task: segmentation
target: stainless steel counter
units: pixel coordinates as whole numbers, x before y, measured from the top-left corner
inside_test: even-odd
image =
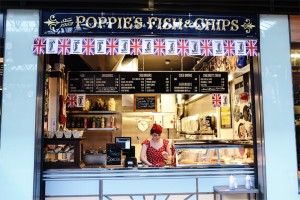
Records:
[[[80,197],[82,199],[93,197],[101,199],[111,199],[115,196],[134,199],[133,196],[138,196],[141,198],[145,198],[150,195],[154,195],[158,197],[167,195],[174,197],[185,195],[190,196],[192,199],[205,194],[213,194],[213,186],[220,185],[227,185],[229,176],[232,175],[236,178],[238,185],[244,184],[245,176],[250,175],[254,184],[254,169],[249,167],[216,167],[212,168],[188,167],[170,167],[143,167],[125,168],[121,167],[101,168],[56,169],[50,169],[43,172],[43,180],[45,184],[45,199],[60,198]],[[159,187],[155,186],[159,183]]]
[[[44,171],[43,176],[43,180],[64,179],[75,179],[79,178],[100,179],[130,178],[140,178],[144,179],[145,177],[149,178],[154,177],[192,177],[207,176],[205,177],[214,176],[225,176],[234,175],[239,176],[250,175],[254,175],[254,169],[249,167],[209,167],[211,168],[203,167],[176,167],[169,166],[165,167],[135,167],[131,168],[117,167],[95,168],[85,167],[77,169],[51,169]]]

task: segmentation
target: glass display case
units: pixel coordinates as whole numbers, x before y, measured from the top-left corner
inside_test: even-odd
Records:
[[[44,169],[59,168],[80,168],[80,141],[84,138],[45,138],[44,141]]]
[[[175,154],[176,166],[200,166],[204,165],[213,166],[228,166],[232,165],[237,166],[253,166],[254,161],[253,142],[249,140],[174,140]]]

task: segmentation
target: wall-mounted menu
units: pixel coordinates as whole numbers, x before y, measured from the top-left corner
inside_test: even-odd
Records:
[[[156,95],[152,96],[146,95],[148,96],[140,95],[135,95],[134,98],[134,110],[136,111],[140,111],[144,112],[149,111],[156,111],[157,98]]]
[[[68,92],[71,94],[124,94],[149,93],[192,93],[228,93],[228,76],[227,72],[144,72],[100,72],[92,71],[90,72],[69,72],[68,77]]]

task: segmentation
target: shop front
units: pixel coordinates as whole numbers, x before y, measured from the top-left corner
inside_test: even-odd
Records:
[[[256,15],[211,15],[179,14],[104,13],[100,12],[86,13],[42,11],[40,15],[36,12],[21,12],[13,10],[8,12],[7,25],[7,43],[15,44],[13,40],[21,33],[25,38],[20,41],[25,46],[33,48],[30,52],[14,50],[20,55],[24,53],[22,61],[7,52],[6,63],[7,77],[19,75],[21,85],[16,84],[15,78],[7,78],[4,84],[4,111],[11,109],[20,111],[3,118],[2,143],[8,144],[20,137],[16,145],[27,146],[26,151],[22,151],[24,164],[22,172],[14,167],[12,173],[31,172],[34,195],[47,199],[131,199],[159,198],[194,199],[214,199],[214,186],[229,186],[230,176],[234,176],[236,185],[245,187],[245,178],[249,176],[252,187],[259,189],[255,199],[275,199],[273,195],[291,199],[297,199],[297,169],[283,164],[287,152],[294,152],[295,146],[285,145],[277,131],[282,131],[281,122],[285,122],[285,137],[289,143],[293,141],[294,131],[290,131],[289,115],[284,112],[292,112],[292,107],[285,98],[292,92],[281,84],[290,84],[286,75],[282,77],[281,71],[292,73],[285,68],[289,55],[285,42],[288,42],[288,26],[285,35],[279,27],[286,27],[289,20],[284,16],[260,16],[259,21]],[[146,166],[140,161],[141,143],[150,136],[150,130],[153,124],[159,124],[163,127],[162,136],[173,144],[173,154],[165,166]],[[277,186],[273,178],[274,173],[283,181],[294,176],[292,187],[281,186],[280,196],[276,190]],[[14,22],[21,17],[27,19],[30,26],[17,29]],[[19,126],[8,127],[16,113],[23,130],[26,135],[21,135]],[[3,145],[2,158],[13,155],[12,147]],[[25,96],[26,104],[15,104],[18,96]],[[270,46],[283,51],[274,58],[275,52],[269,50]],[[241,199],[247,199],[247,191],[234,197]],[[10,160],[6,166],[13,166],[16,160]],[[285,147],[279,150],[274,145],[279,143]],[[283,160],[282,164],[275,160],[279,157]],[[288,177],[277,171],[288,172]],[[278,112],[274,121],[273,110]],[[26,62],[25,66],[16,62]],[[3,194],[6,198],[9,192]]]

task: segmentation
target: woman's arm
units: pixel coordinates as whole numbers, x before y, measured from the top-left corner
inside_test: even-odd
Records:
[[[165,151],[163,153],[164,159],[167,160],[171,161],[172,159],[172,153],[170,145],[170,141],[166,147]]]
[[[150,166],[152,166],[152,162],[151,164],[147,159],[146,153],[147,151],[148,146],[145,144],[143,144],[142,147],[140,156],[140,160],[141,160],[143,164]]]

